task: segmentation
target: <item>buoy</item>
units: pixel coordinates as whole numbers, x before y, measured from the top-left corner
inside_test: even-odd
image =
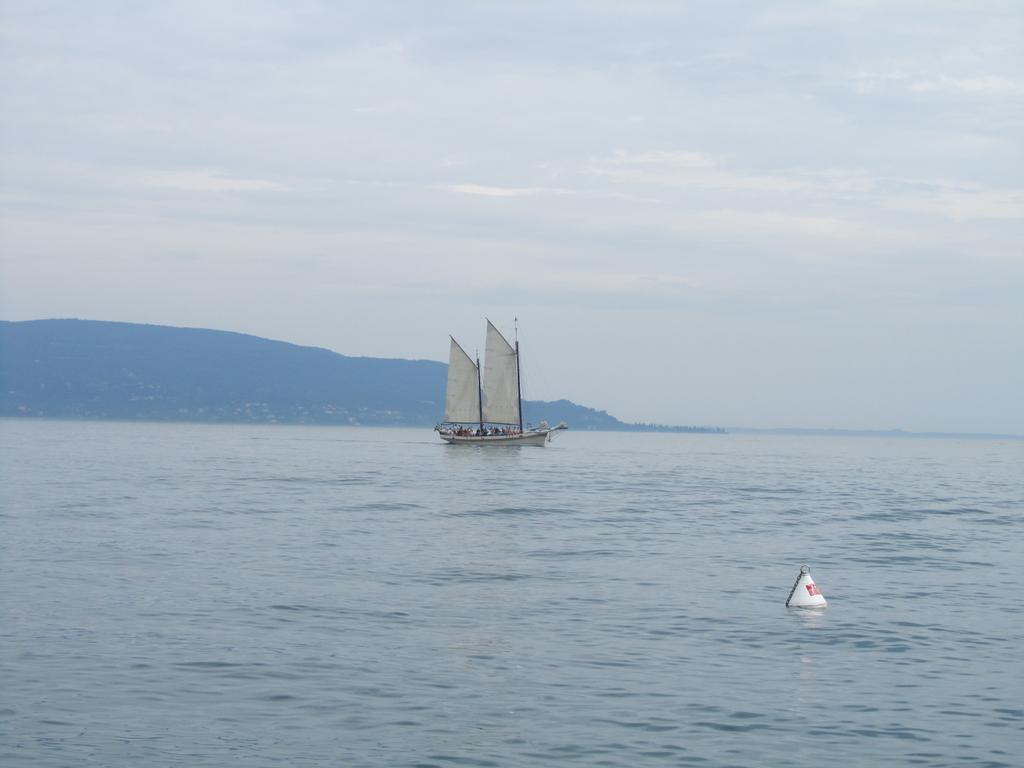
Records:
[[[827,602],[810,575],[809,566],[803,565],[797,579],[786,602],[786,607],[827,607]]]

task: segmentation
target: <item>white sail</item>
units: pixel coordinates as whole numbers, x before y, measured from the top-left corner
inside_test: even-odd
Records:
[[[488,319],[485,353],[483,392],[484,400],[483,421],[500,424],[519,424],[519,394],[517,359],[515,350]]]
[[[479,379],[477,366],[456,341],[452,337],[451,342],[444,418],[445,422],[462,423],[480,423],[480,404]]]

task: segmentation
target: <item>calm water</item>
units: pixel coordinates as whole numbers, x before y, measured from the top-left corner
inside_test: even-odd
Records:
[[[4,766],[747,766],[1022,765],[1024,756],[1024,442],[566,433],[547,448],[486,449],[442,446],[428,430],[401,430],[0,421],[0,763]],[[782,607],[800,565],[806,562],[831,605],[822,613]]]

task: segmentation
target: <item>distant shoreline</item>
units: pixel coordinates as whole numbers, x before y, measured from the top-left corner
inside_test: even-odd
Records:
[[[654,427],[643,425],[639,428],[618,428],[614,429],[580,428],[573,430],[570,424],[570,431],[588,433],[619,434],[623,433],[648,434],[748,435],[810,437],[843,437],[866,438],[999,440],[1010,441],[1024,441],[1024,435],[997,433],[919,432],[901,430],[866,430],[807,428],[697,427]],[[395,429],[430,430],[433,425],[388,423],[370,424],[307,421],[251,421],[171,418],[137,418],[86,416],[56,416],[25,414],[0,414],[0,420],[96,423],[174,424],[225,426],[313,427],[324,428]]]
[[[829,437],[871,437],[956,439],[1024,440],[1024,435],[1004,433],[944,432],[938,431],[918,432],[899,429],[883,430],[863,430],[828,428],[773,428],[727,427],[725,432],[737,434],[755,434],[790,436]]]
[[[273,419],[251,420],[207,418],[170,417],[165,418],[146,416],[142,417],[108,416],[94,414],[72,415],[59,415],[24,413],[0,413],[0,420],[113,423],[183,424],[218,425],[339,427],[348,428],[419,429],[433,430],[434,423],[411,423],[389,422],[369,423],[329,421]],[[611,428],[579,427],[572,431],[579,432],[623,433],[728,434],[726,429],[718,427],[660,426],[638,425]]]

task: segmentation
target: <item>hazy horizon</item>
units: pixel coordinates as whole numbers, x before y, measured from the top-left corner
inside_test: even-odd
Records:
[[[1008,1],[977,4],[759,3],[389,3],[173,3],[140,5],[0,1],[0,182],[0,318],[15,320],[71,317],[235,331],[353,355],[446,361],[449,333],[469,351],[482,346],[485,316],[510,336],[518,316],[527,398],[570,399],[632,422],[760,427],[1024,434],[1024,151],[1024,8]]]

